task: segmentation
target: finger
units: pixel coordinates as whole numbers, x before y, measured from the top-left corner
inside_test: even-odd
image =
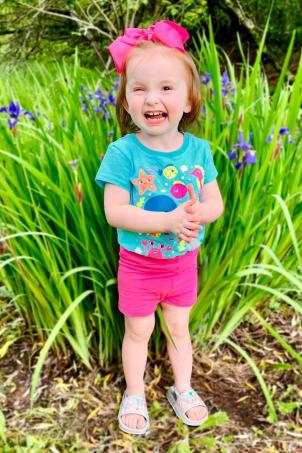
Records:
[[[178,237],[180,240],[184,240],[184,241],[189,243],[191,242],[191,238],[190,238],[185,235],[181,233],[178,235]]]
[[[184,227],[189,229],[192,230],[202,230],[203,226],[198,223],[192,222],[193,221],[188,221],[184,223]]]
[[[186,218],[187,221],[190,222],[194,223],[201,224],[200,219],[200,218],[197,214],[196,216],[195,210],[194,212],[190,214],[191,213],[187,213],[189,214]]]
[[[196,201],[196,197],[193,186],[194,185],[190,184],[188,186],[188,190],[190,198],[190,200],[194,202]]]
[[[198,232],[192,229],[192,230],[187,228],[183,228],[181,234],[182,234],[188,237],[198,237]]]

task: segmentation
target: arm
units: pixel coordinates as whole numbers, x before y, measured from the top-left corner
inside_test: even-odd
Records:
[[[165,212],[157,212],[147,211],[129,204],[130,200],[130,193],[126,190],[113,184],[106,183],[104,191],[104,207],[106,218],[109,224],[114,227],[130,231],[147,233],[160,232],[167,232],[167,216]]]
[[[196,237],[197,233],[195,230],[203,228],[198,224],[196,215],[186,213],[186,208],[195,202],[190,200],[182,204],[170,212],[158,212],[148,211],[129,204],[130,200],[130,195],[128,191],[114,184],[106,183],[104,193],[104,208],[107,221],[112,226],[126,230],[145,233],[164,232],[171,232],[177,235],[183,235],[180,237],[190,243],[190,237]]]
[[[188,213],[196,214],[199,220],[199,222],[204,224],[213,222],[220,217],[224,210],[224,205],[217,181],[215,180],[210,183],[204,186],[202,190],[200,201],[197,200],[195,196],[194,191],[192,186],[189,187],[190,197],[193,201],[195,198],[195,203],[187,209]]]

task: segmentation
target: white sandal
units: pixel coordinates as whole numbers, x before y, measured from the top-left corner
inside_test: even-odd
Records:
[[[127,395],[126,391],[125,391],[122,399],[118,415],[119,428],[123,431],[130,434],[144,434],[148,431],[150,427],[150,423],[145,396]],[[122,417],[128,414],[133,414],[142,415],[146,420],[146,425],[142,428],[132,428],[128,426],[123,422]]]
[[[183,420],[186,425],[193,426],[198,426],[205,422],[208,418],[208,410],[205,416],[201,419],[191,419],[187,417],[186,412],[190,409],[194,407],[201,406],[207,408],[206,404],[204,402],[196,392],[191,388],[181,393],[178,390],[175,386],[171,386],[168,390],[167,394],[167,398],[169,402],[174,410],[177,416]]]

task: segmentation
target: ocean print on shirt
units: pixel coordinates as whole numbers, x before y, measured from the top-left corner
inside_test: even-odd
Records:
[[[199,165],[194,165],[194,169],[182,163],[179,168],[172,163],[169,163],[163,168],[154,167],[140,168],[138,177],[131,180],[134,187],[133,194],[133,204],[141,208],[149,211],[168,212],[172,211],[181,203],[186,201],[185,198],[188,193],[188,185],[192,184],[196,195],[199,197],[203,189],[205,169]],[[165,235],[165,241],[169,240],[171,244],[160,243],[156,245],[154,240],[141,239],[140,245],[134,250],[138,253],[157,258],[164,258],[166,253],[173,251],[173,248],[177,247],[179,251],[184,251],[188,245],[188,250],[194,249],[197,245],[193,237],[190,244],[182,240],[178,239],[175,235],[167,233],[149,233],[149,235],[158,238]]]

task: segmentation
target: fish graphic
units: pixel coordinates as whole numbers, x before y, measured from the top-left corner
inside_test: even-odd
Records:
[[[158,173],[161,177],[162,173],[164,175],[166,179],[172,179],[176,177],[178,173],[178,169],[173,165],[171,164],[169,164],[165,166],[163,170],[158,170]]]

